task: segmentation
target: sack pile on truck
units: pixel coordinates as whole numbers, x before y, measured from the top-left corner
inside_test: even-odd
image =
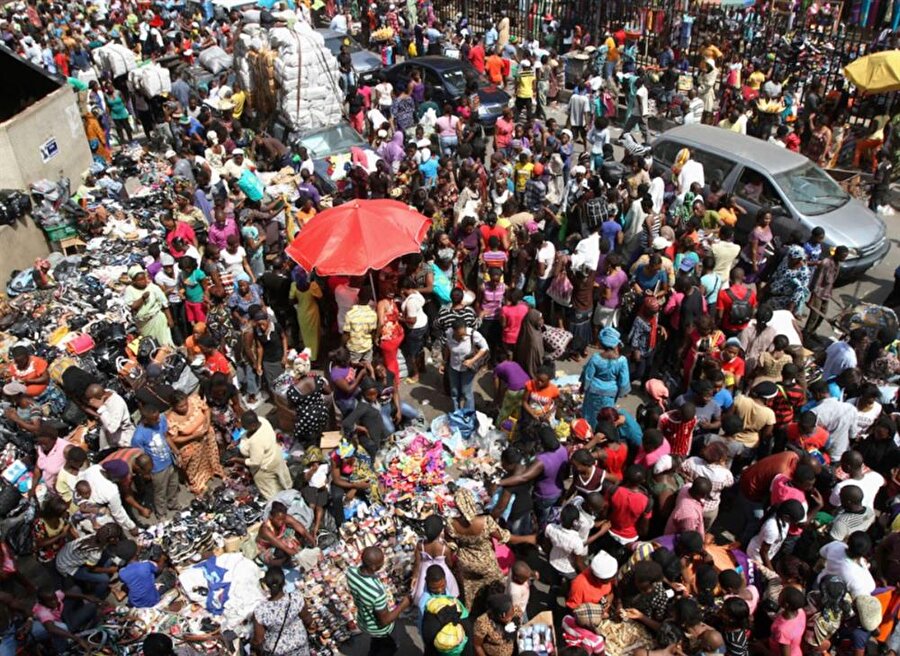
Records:
[[[250,92],[253,108],[261,114],[276,113],[293,130],[308,130],[331,126],[340,122],[342,105],[337,59],[324,45],[324,39],[298,14],[291,12],[276,12],[276,17],[287,22],[288,26],[265,27],[257,23],[248,22],[248,12],[244,12],[244,24],[235,46],[235,69],[240,80]]]
[[[212,46],[200,51],[199,60],[201,66],[216,76],[221,72],[231,69],[233,64],[233,57],[218,46]]]
[[[169,70],[155,63],[148,63],[131,71],[128,75],[129,84],[132,89],[142,91],[148,99],[171,91],[171,79]]]
[[[109,74],[114,78],[119,77],[128,73],[137,68],[137,59],[135,53],[120,43],[109,43],[94,50],[92,55],[95,63],[100,69]]]

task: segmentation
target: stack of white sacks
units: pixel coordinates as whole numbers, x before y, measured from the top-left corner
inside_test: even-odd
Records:
[[[109,73],[114,78],[124,75],[136,68],[137,65],[135,53],[120,43],[113,42],[104,45],[94,50],[92,54],[95,64],[103,71]]]
[[[169,70],[156,63],[147,63],[129,72],[128,80],[132,89],[141,91],[148,99],[162,94],[171,92],[171,79]]]
[[[252,90],[257,86],[253,76],[256,70],[249,65],[248,59],[250,52],[263,53],[267,50],[275,51],[274,72],[279,116],[294,130],[308,130],[331,126],[340,122],[342,110],[342,96],[338,83],[338,66],[336,58],[325,46],[323,38],[298,14],[291,12],[275,12],[276,18],[287,21],[288,25],[266,29],[257,24],[245,24],[235,47],[235,69],[245,87]]]

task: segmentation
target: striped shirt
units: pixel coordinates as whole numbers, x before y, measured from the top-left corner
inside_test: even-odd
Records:
[[[373,637],[387,636],[392,632],[394,627],[393,623],[383,626],[379,624],[377,617],[377,611],[388,610],[388,601],[387,592],[383,584],[376,577],[363,574],[358,567],[350,567],[346,575],[347,584],[357,608],[357,621],[361,630]]]
[[[839,510],[830,526],[829,537],[833,540],[845,541],[852,532],[869,530],[867,529],[875,522],[875,511],[870,507],[864,507],[863,512],[850,512],[843,510]]]
[[[92,536],[86,536],[67,543],[61,549],[56,558],[56,568],[63,576],[72,576],[81,567],[87,565],[94,565],[99,561],[102,556],[102,549],[93,544]]]

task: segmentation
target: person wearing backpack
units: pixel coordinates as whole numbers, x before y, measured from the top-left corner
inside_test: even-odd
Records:
[[[730,286],[720,291],[716,303],[716,315],[720,326],[727,336],[735,336],[747,327],[754,314],[754,309],[758,303],[755,290],[744,284],[744,271],[740,268],[735,268],[730,275]]]

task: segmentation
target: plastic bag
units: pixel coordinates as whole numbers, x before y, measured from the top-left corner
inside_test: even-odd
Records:
[[[465,409],[461,409],[451,412],[448,416],[448,421],[450,428],[458,431],[464,439],[469,439],[475,431],[477,427],[477,420],[475,410]]]
[[[25,512],[9,526],[4,537],[5,540],[15,554],[23,557],[34,553],[33,526],[36,513],[36,504],[33,502],[29,502]]]
[[[244,170],[238,181],[238,188],[252,201],[258,201],[262,199],[264,194],[264,188],[260,179],[252,172],[248,170]]]

